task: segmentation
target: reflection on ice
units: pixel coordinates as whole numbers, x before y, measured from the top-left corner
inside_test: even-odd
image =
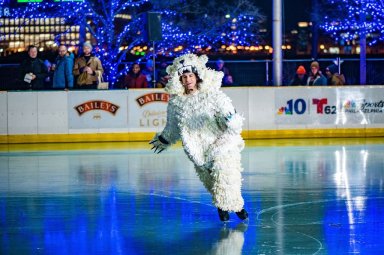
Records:
[[[211,255],[242,255],[242,250],[244,243],[244,233],[248,227],[247,223],[241,222],[235,228],[231,228],[226,225],[221,229],[220,236],[218,242],[214,244],[212,250],[208,253]]]

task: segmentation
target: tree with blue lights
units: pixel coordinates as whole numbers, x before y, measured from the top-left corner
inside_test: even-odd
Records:
[[[342,40],[352,44],[359,41],[360,47],[360,82],[363,86],[366,82],[366,46],[375,44],[376,42],[384,40],[384,0],[326,0],[323,7],[323,19],[320,27],[333,36],[337,40]]]
[[[145,58],[149,58],[152,51],[151,44],[143,40],[143,12],[150,11],[160,12],[162,16],[162,41],[156,42],[155,55],[174,56],[188,52],[209,52],[212,48],[231,46],[233,51],[238,47],[258,44],[259,38],[260,21],[264,18],[248,0],[235,0],[230,4],[225,4],[218,0],[213,1],[189,0],[152,1],[148,0],[105,0],[59,1],[55,2],[31,2],[12,11],[12,18],[44,18],[61,17],[66,24],[73,25],[64,33],[72,33],[78,31],[71,31],[75,25],[80,25],[80,44],[86,41],[85,36],[86,32],[90,32],[94,40],[96,54],[102,62],[108,81],[112,84],[125,72],[128,66],[120,65],[126,60],[126,55],[134,53],[133,48],[138,45],[147,45]],[[62,34],[58,33],[55,40],[59,44]]]
[[[185,51],[208,51],[218,49],[223,49],[224,45],[230,51],[236,51],[239,47],[255,45],[259,44],[262,39],[259,32],[262,24],[265,20],[265,16],[261,14],[258,8],[250,0],[241,0],[225,1],[215,0],[211,1],[199,0],[191,0],[189,1],[173,1],[173,5],[168,2],[164,5],[164,1],[152,1],[155,7],[166,15],[163,15],[166,26],[173,24],[181,31],[186,31],[184,46],[186,50],[179,53],[185,53]],[[171,29],[172,34],[167,33],[168,29],[162,29],[165,33],[165,39],[174,37]],[[161,45],[165,46],[169,43],[164,41]]]
[[[55,2],[29,3],[14,10],[11,15],[15,18],[27,18],[31,19],[40,18],[44,18],[61,17],[66,24],[72,25],[65,33],[76,32],[80,32],[80,45],[86,41],[85,36],[86,32],[90,33],[94,39],[93,44],[95,44],[96,54],[100,59],[109,81],[113,84],[119,75],[120,65],[125,57],[121,48],[125,45],[129,49],[132,45],[140,43],[141,39],[140,33],[142,28],[141,21],[139,14],[145,6],[149,4],[149,0],[110,0],[101,0],[93,1],[85,0],[83,1],[71,1]],[[57,33],[55,40],[57,44],[64,33]],[[80,31],[71,31],[74,27],[73,25],[80,25]],[[132,20],[128,19],[129,15],[133,16]]]

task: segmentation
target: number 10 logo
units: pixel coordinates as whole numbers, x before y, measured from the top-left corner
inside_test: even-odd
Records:
[[[292,100],[287,101],[287,107],[285,107],[286,112],[290,112],[291,114],[295,113],[299,115],[303,114],[306,110],[307,106],[305,101],[304,99],[300,99],[294,100],[290,99]]]

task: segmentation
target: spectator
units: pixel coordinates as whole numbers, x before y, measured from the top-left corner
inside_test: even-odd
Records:
[[[158,72],[159,78],[156,84],[156,88],[165,88],[166,85],[170,77],[167,73],[166,70],[166,68],[168,64],[164,61],[162,62],[161,62],[159,71]]]
[[[230,73],[228,68],[224,66],[225,62],[221,59],[218,59],[216,62],[215,70],[218,71],[220,71],[224,73],[224,76],[222,82],[223,86],[226,86],[233,85],[233,78],[231,74]]]
[[[83,55],[76,59],[74,65],[73,69],[73,73],[76,77],[76,88],[83,89],[97,89],[98,79],[98,75],[103,75],[103,68],[100,60],[95,56],[91,53],[93,48],[90,43],[87,42],[83,44]]]
[[[156,70],[155,69],[155,63],[150,59],[148,59],[146,63],[146,66],[144,70],[142,70],[142,74],[146,76],[149,87],[153,88],[154,86],[155,88],[155,84],[158,78],[158,74]]]
[[[290,86],[299,85],[307,85],[308,76],[304,67],[305,66],[300,65],[297,69],[295,74],[294,77],[289,84]]]
[[[326,72],[327,80],[327,84],[330,85],[345,85],[345,78],[343,74],[339,74],[338,70],[338,66],[334,64],[328,66],[325,71]]]
[[[318,86],[327,85],[327,80],[325,76],[321,73],[320,69],[319,64],[317,61],[313,61],[311,64],[311,70],[310,75],[307,80],[307,85],[314,86]]]
[[[44,89],[44,81],[48,74],[48,70],[43,60],[37,58],[37,47],[33,45],[28,47],[28,55],[27,59],[23,60],[20,67],[20,77],[23,82],[23,88],[26,89],[39,90]]]
[[[126,76],[124,80],[124,84],[123,87],[124,89],[133,88],[148,88],[148,83],[145,75],[142,74],[141,71],[140,65],[138,63],[134,63],[131,68],[129,72]]]
[[[73,74],[72,72],[74,64],[74,57],[73,53],[69,52],[68,51],[66,46],[64,45],[60,45],[58,49],[58,55],[52,67],[54,73],[53,76],[53,89],[64,89],[66,90],[70,88],[73,88]]]

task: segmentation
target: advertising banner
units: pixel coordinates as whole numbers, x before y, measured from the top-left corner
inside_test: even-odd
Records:
[[[89,129],[112,128],[114,129],[119,128],[127,128],[127,111],[128,103],[127,105],[128,91],[108,91],[108,93],[102,93],[99,91],[70,91],[68,97],[68,107],[69,129]]]
[[[169,99],[169,94],[162,89],[137,89],[135,90],[131,89],[129,95],[128,102],[129,106],[128,113],[128,124],[131,130],[134,131],[150,132],[157,131],[155,132],[161,131],[165,127],[166,121],[166,112]]]
[[[355,125],[379,124],[384,123],[384,95],[380,92],[383,88],[367,88],[351,87],[347,88],[343,87],[337,88],[331,87],[319,88],[301,88],[284,90],[284,94],[279,90],[275,90],[275,124],[311,124],[315,124]]]

